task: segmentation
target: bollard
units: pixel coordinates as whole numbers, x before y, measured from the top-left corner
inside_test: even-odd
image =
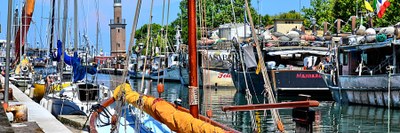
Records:
[[[310,109],[309,107],[302,107],[298,108],[294,108],[292,111],[293,122],[294,120],[296,123],[295,132],[304,133],[312,133],[313,131],[313,122],[315,119],[315,111]],[[300,99],[307,101],[309,101],[311,97],[310,95],[303,94],[299,94]]]
[[[315,111],[307,107],[308,108],[294,108],[292,111],[292,112],[293,121],[296,123],[295,132],[300,133],[312,133],[313,131],[313,122],[315,119]]]

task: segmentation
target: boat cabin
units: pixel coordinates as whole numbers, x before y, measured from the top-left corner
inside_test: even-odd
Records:
[[[341,46],[339,49],[339,54],[338,58],[339,62],[339,75],[368,75],[385,74],[388,72],[387,67],[390,66],[397,66],[398,58],[396,58],[399,54],[399,44],[392,43],[391,39],[383,42],[374,43],[358,45],[350,46]],[[398,71],[398,67],[394,67],[397,69]]]
[[[95,84],[89,83],[80,83],[78,84],[77,84],[79,95],[78,95],[79,100],[84,101],[98,101],[99,99],[99,86]]]

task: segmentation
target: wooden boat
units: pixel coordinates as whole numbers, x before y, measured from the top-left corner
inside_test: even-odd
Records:
[[[335,58],[329,68],[334,68],[322,74],[325,81],[332,93],[333,97],[336,102],[347,104],[358,104],[378,106],[383,106],[400,107],[400,74],[398,74],[399,68],[399,61],[397,58],[399,55],[400,45],[399,41],[396,41],[391,38],[369,43],[363,43],[355,45],[349,45],[345,41],[342,45],[341,41],[346,38],[336,37],[333,41],[337,47],[334,56]],[[380,34],[381,37],[386,38],[386,35]]]
[[[277,95],[285,97],[290,96],[294,96],[300,94],[305,94],[312,95],[313,99],[324,94],[321,98],[330,99],[330,93],[328,88],[324,83],[324,81],[318,72],[318,66],[323,62],[322,58],[327,56],[329,52],[327,47],[313,46],[303,46],[297,41],[298,45],[265,47],[263,51],[265,63],[267,67],[268,74],[271,78],[271,85],[276,93]],[[236,50],[243,52],[243,60],[254,60],[253,63],[246,61],[244,62],[245,72],[243,71],[239,53],[232,53],[233,57],[232,64],[233,64],[230,70],[234,84],[239,92],[244,93],[247,87],[249,87],[250,92],[254,94],[261,94],[264,90],[264,84],[262,74],[256,72],[258,67],[254,54],[240,50]],[[249,51],[253,51],[252,48],[244,47],[241,49],[251,49]],[[245,80],[245,74],[247,79],[247,84]],[[278,44],[281,42],[273,42]],[[311,58],[312,62],[308,60]]]

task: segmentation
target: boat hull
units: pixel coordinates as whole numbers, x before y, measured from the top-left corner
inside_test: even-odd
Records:
[[[321,74],[314,70],[273,70],[268,72],[271,73],[271,78],[272,86],[277,92],[279,98],[291,98],[289,99],[297,98],[301,98],[297,95],[302,94],[303,94],[311,96],[311,99],[320,100],[328,100],[326,101],[332,100],[331,94],[328,87],[325,83],[321,75]]]
[[[248,86],[249,90],[251,94],[262,94],[264,90],[264,84],[263,77],[261,73],[257,74],[255,73],[257,72],[253,71],[246,72],[246,74],[247,84],[245,78],[243,71],[231,70],[231,74],[234,85],[238,92],[245,94],[246,92],[246,87],[247,89],[246,83]]]
[[[357,104],[377,106],[389,106],[393,107],[400,108],[400,75],[395,75],[391,76],[390,81],[390,89],[388,89],[389,84],[389,78],[387,74],[370,76],[369,75],[355,76],[339,76],[339,85],[334,85],[332,81],[330,81],[332,76],[328,74],[326,74],[323,76],[332,94],[333,99],[337,102],[344,104]],[[388,103],[390,99],[390,104]]]
[[[45,84],[37,83],[33,83],[33,88],[34,86],[32,99],[35,101],[40,101],[40,99],[42,99],[45,93]]]
[[[165,81],[180,82],[181,79],[179,67],[173,67],[171,68],[167,68],[163,70],[162,70],[159,72],[153,72],[151,75],[151,79],[155,80],[159,80],[164,79]]]
[[[232,79],[232,77],[230,73],[226,70],[222,71],[218,71],[206,69],[202,69],[203,81],[204,82],[203,85],[209,85],[214,86],[212,85],[223,86],[234,86]]]

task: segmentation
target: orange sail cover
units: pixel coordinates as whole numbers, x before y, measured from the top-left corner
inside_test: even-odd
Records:
[[[18,62],[19,61],[20,53],[20,46],[21,48],[22,46],[23,48],[27,33],[29,29],[32,18],[33,13],[35,4],[35,0],[26,0],[26,2],[23,9],[22,14],[21,22],[21,26],[19,27],[15,36],[15,47],[16,61],[14,62]],[[23,53],[25,51],[22,51],[22,55]]]
[[[142,96],[138,93],[133,91],[130,86],[131,85],[124,83],[126,84],[119,85],[114,91],[114,99],[118,99],[118,95],[124,93],[127,102],[133,105],[138,108],[142,108],[145,112],[152,116],[155,119],[168,126],[172,130],[176,132],[185,133],[193,132],[194,133],[206,133],[211,132],[215,133],[218,132],[222,133],[224,132],[228,132],[219,127],[210,124],[204,121],[194,118],[193,116],[186,112],[181,111],[168,102],[164,101],[165,100],[155,98],[150,96]],[[139,107],[137,101],[141,100],[142,105]]]

